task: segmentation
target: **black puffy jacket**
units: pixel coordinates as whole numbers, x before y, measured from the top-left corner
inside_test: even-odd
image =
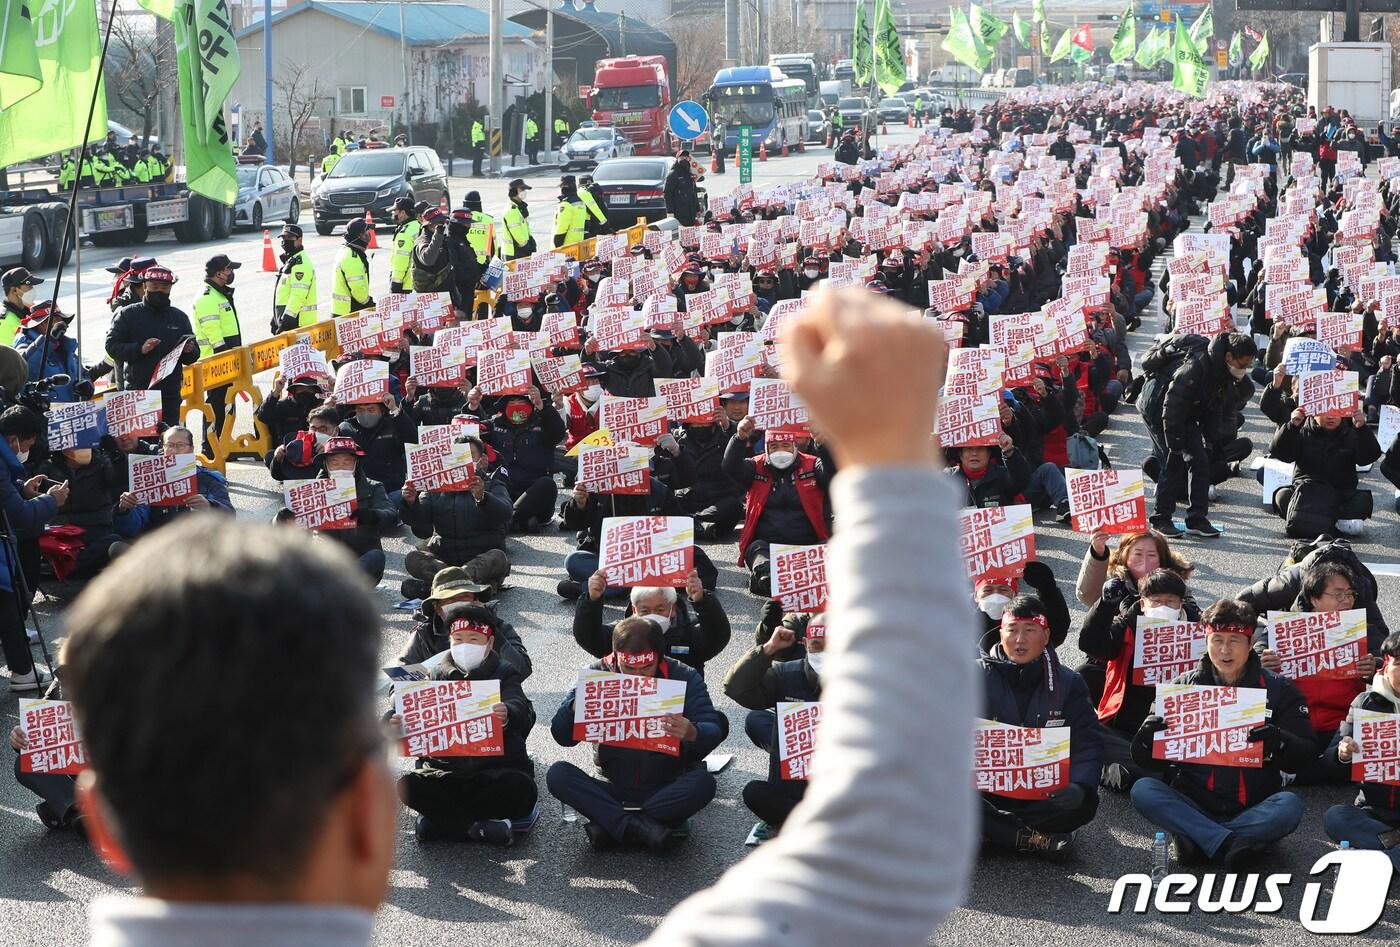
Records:
[[[666,656],[683,663],[703,676],[705,663],[723,652],[731,637],[731,624],[717,596],[707,591],[698,602],[692,602],[683,593],[677,596],[676,615],[663,636],[666,646]],[[585,592],[578,600],[574,617],[573,632],[576,643],[595,658],[603,658],[612,652],[612,625],[604,623],[604,604],[602,600],[595,601]],[[626,613],[631,614],[630,605]]]
[[[1359,486],[1356,467],[1371,464],[1381,457],[1381,451],[1374,432],[1368,427],[1356,428],[1348,417],[1332,431],[1324,428],[1316,418],[1308,418],[1300,428],[1288,423],[1281,424],[1275,434],[1269,449],[1270,456],[1285,463],[1292,463],[1296,465],[1295,481],[1309,479],[1325,483],[1342,493],[1353,491]]]
[[[501,701],[508,709],[503,735],[504,754],[500,756],[461,756],[420,758],[428,761],[432,769],[467,773],[503,767],[520,770],[534,776],[534,765],[526,749],[527,738],[536,721],[536,714],[532,704],[523,691],[521,674],[509,661],[502,661],[494,647],[478,667],[465,674],[448,659],[434,668],[429,676],[433,680],[463,680],[480,681],[499,680]]]
[[[1390,714],[1400,712],[1400,707],[1379,692],[1368,688],[1355,698],[1347,716],[1338,729],[1324,755],[1331,764],[1343,767],[1338,758],[1338,748],[1342,739],[1349,737],[1355,739],[1354,722],[1355,715],[1358,710]],[[1355,802],[1356,806],[1369,806],[1378,810],[1378,816],[1391,824],[1400,826],[1400,786],[1382,783],[1362,782]]]
[[[418,538],[427,540],[427,551],[450,565],[463,565],[476,556],[493,549],[504,550],[507,531],[513,515],[513,507],[505,484],[493,479],[486,481],[482,500],[478,501],[470,491],[420,493],[415,503],[410,504],[400,499],[399,514]]]

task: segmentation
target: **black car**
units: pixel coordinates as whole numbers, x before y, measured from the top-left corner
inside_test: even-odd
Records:
[[[602,193],[602,207],[612,227],[632,226],[638,217],[644,217],[649,221],[661,220],[667,216],[665,197],[665,179],[676,159],[668,156],[641,156],[603,159],[592,173],[594,182]],[[706,198],[704,191],[700,189],[700,199],[703,207]]]
[[[810,109],[807,112],[808,121],[806,143],[824,145],[831,130],[830,121],[822,110]]]
[[[392,206],[397,198],[407,196],[436,205],[448,194],[447,174],[434,150],[426,147],[413,146],[352,151],[341,158],[328,175],[318,181],[313,191],[313,212],[317,233],[329,235],[335,226],[356,218],[363,219],[368,209],[376,220],[388,223]]]

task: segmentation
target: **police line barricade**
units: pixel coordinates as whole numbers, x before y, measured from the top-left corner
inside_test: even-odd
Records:
[[[251,433],[235,434],[232,413],[238,399],[245,398],[255,413],[264,400],[255,376],[278,368],[280,351],[299,342],[305,342],[331,360],[341,356],[333,318],[309,326],[290,329],[266,340],[214,355],[184,367],[179,416],[181,425],[193,414],[201,415],[212,455],[198,454],[198,460],[203,465],[225,475],[229,459],[251,457],[260,461],[276,447],[266,426],[254,417]],[[221,435],[212,436],[213,411],[206,403],[207,391],[226,385],[225,401],[229,417]],[[580,263],[594,255],[596,242],[593,237],[577,243],[556,249]],[[637,224],[624,230],[629,246],[640,243],[648,223],[639,216]],[[475,307],[484,303],[494,306],[498,293],[480,289],[475,296]],[[506,267],[515,268],[512,260]]]

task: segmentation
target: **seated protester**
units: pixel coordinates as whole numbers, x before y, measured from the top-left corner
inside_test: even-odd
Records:
[[[691,421],[684,423],[675,435],[686,463],[677,467],[678,477],[672,484],[678,509],[695,519],[695,540],[700,541],[725,540],[744,515],[744,492],[724,470],[724,456],[728,440],[723,433],[731,424],[724,408],[718,408],[712,420],[705,422]],[[747,402],[731,398],[731,403],[747,406]]]
[[[433,577],[432,587],[415,616],[415,626],[404,649],[397,659],[400,665],[420,665],[447,651],[451,644],[444,615],[448,608],[464,603],[478,603],[487,608],[491,607],[484,598],[492,592],[491,586],[473,580],[462,567],[448,566]],[[532,662],[521,638],[510,622],[496,618],[493,648],[502,660],[513,665],[523,681],[532,674]]]
[[[1250,741],[1265,744],[1262,767],[1240,767],[1155,760],[1152,755],[1153,735],[1167,728],[1167,721],[1154,713],[1147,717],[1132,743],[1133,761],[1147,773],[1132,784],[1131,803],[1151,824],[1173,835],[1179,862],[1188,863],[1204,858],[1233,870],[1297,829],[1303,815],[1304,805],[1294,793],[1283,791],[1282,771],[1295,772],[1317,755],[1319,747],[1303,696],[1291,682],[1264,669],[1250,645],[1257,615],[1246,602],[1224,599],[1213,604],[1201,615],[1207,631],[1207,650],[1197,669],[1178,676],[1173,683],[1261,688],[1267,691],[1268,722],[1250,732]]]
[[[1068,489],[1062,471],[1052,463],[1043,463],[1032,472],[1009,435],[1003,433],[998,448],[1002,462],[996,464],[992,448],[981,446],[965,446],[956,448],[957,463],[947,471],[964,482],[970,507],[998,507],[1027,502],[1035,509],[1055,508],[1059,522],[1067,521],[1069,516]]]
[[[702,762],[724,739],[728,731],[727,719],[714,708],[701,675],[664,655],[665,639],[658,623],[632,616],[613,626],[613,653],[590,667],[611,672],[686,681],[683,712],[667,716],[662,725],[666,736],[680,739],[680,755],[598,744],[594,748],[595,765],[603,778],[594,778],[571,762],[556,761],[547,772],[546,783],[551,794],[586,817],[585,832],[594,850],[605,850],[623,844],[661,851],[675,829],[706,806],[715,794],[715,781]],[[558,745],[571,748],[581,742],[574,737],[575,693],[571,688],[552,720],[551,732]]]
[[[1098,785],[1103,756],[1098,724],[1084,682],[1075,671],[1061,665],[1050,641],[1051,633],[1046,613],[1035,596],[1018,596],[1002,612],[998,644],[977,659],[985,687],[984,717],[1004,724],[1023,727],[1069,726],[1071,733],[1069,784],[1053,791],[1044,800],[1023,800],[986,792],[982,793],[982,838],[989,845],[1018,852],[1059,852],[1071,845],[1076,831],[1093,820],[1099,804]]]
[[[132,540],[147,529],[151,507],[139,503],[134,495],[129,492],[129,457],[134,456],[153,456],[162,452],[163,445],[157,446],[132,433],[114,437],[109,434],[102,437],[97,450],[112,466],[114,476],[109,495],[117,510],[117,514],[114,518],[114,528],[123,539]]]
[[[1323,826],[1328,836],[1336,842],[1348,842],[1352,848],[1385,851],[1393,863],[1400,867],[1400,788],[1388,783],[1362,781],[1353,804],[1331,806],[1324,815]],[[1345,773],[1355,757],[1366,753],[1367,747],[1358,742],[1355,718],[1359,711],[1388,714],[1400,713],[1400,634],[1391,634],[1379,649],[1384,661],[1365,690],[1357,696],[1323,756]]]
[[[500,477],[504,479],[513,503],[513,528],[533,534],[552,520],[558,492],[553,476],[554,452],[557,445],[564,440],[566,432],[564,420],[552,404],[543,401],[539,389],[532,386],[526,395],[513,395],[504,399],[499,412],[491,421],[483,439],[496,453]]]
[[[40,473],[57,483],[66,483],[69,488],[68,501],[49,523],[53,525],[66,525],[80,528],[82,548],[78,553],[72,577],[78,580],[90,579],[103,569],[111,560],[130,548],[117,529],[117,520],[142,514],[132,512],[140,505],[133,502],[123,511],[112,499],[113,491],[119,482],[118,475],[106,454],[91,448],[75,448],[49,454],[48,461],[40,467]]]
[[[1100,671],[1103,683],[1096,705],[1099,720],[1102,725],[1105,763],[1103,785],[1117,792],[1126,792],[1143,773],[1132,760],[1131,742],[1144,720],[1152,711],[1156,693],[1155,685],[1139,685],[1132,682],[1136,638],[1139,622],[1145,619],[1169,621],[1200,621],[1200,609],[1188,593],[1185,581],[1178,573],[1165,569],[1157,569],[1143,579],[1135,591],[1115,599],[1116,607],[1106,596],[1094,605],[1079,635],[1078,646],[1086,655],[1097,660],[1093,667]]]
[[[184,506],[150,506],[147,532],[173,521],[185,512],[210,510],[232,514],[236,513],[229,495],[226,479],[216,471],[196,464],[196,494],[188,500]],[[162,436],[162,451],[165,456],[194,453],[193,433],[187,428],[182,426],[167,427]]]
[[[978,646],[979,653],[986,653],[997,643],[1004,610],[1010,601],[1017,597],[1021,582],[1030,587],[1026,594],[1033,594],[1047,618],[1051,634],[1051,647],[1059,647],[1066,639],[1070,626],[1070,616],[1067,604],[1057,585],[1055,577],[1049,565],[1040,561],[1026,563],[1023,576],[1019,579],[980,579],[974,583],[974,604],[982,620],[981,633]]]
[[[294,435],[308,428],[308,416],[324,403],[318,378],[311,375],[305,375],[286,381],[279,372],[274,378],[272,388],[255,411],[255,418],[267,426],[273,443],[277,445],[286,444]]]
[[[705,589],[698,571],[693,569],[687,577],[684,600],[671,587],[636,587],[631,589],[628,615],[647,618],[661,627],[666,656],[684,663],[703,677],[705,664],[721,653],[730,641],[731,627],[727,615],[717,596]],[[578,645],[596,658],[606,657],[611,652],[612,628],[604,624],[604,595],[607,590],[606,575],[596,571],[588,580],[587,594],[579,596],[574,616],[573,635]]]
[[[750,570],[749,592],[766,598],[771,596],[769,548],[773,543],[807,545],[825,543],[830,537],[827,481],[822,461],[815,455],[797,452],[793,443],[770,436],[765,438],[764,454],[750,458],[751,443],[757,433],[752,419],[746,416],[736,427],[724,453],[721,470],[746,492],[744,523],[739,540],[739,563]]]
[[[490,710],[503,735],[504,753],[499,756],[417,757],[415,768],[398,779],[398,793],[405,806],[420,814],[415,818],[415,835],[420,842],[438,839],[477,840],[503,846],[513,845],[512,820],[529,818],[536,805],[538,793],[534,778],[534,765],[526,749],[527,736],[537,720],[533,705],[523,692],[521,672],[501,657],[496,614],[482,604],[464,603],[449,606],[443,613],[450,643],[449,654],[429,671],[430,680],[499,681],[500,699]]]
[[[751,649],[736,662],[725,676],[724,691],[728,697],[749,710],[744,728],[756,746],[770,753],[768,778],[748,782],[743,789],[743,802],[760,820],[759,835],[764,838],[774,835],[805,794],[807,779],[782,779],[775,710],[780,701],[819,701],[821,697],[820,673],[826,642],[826,625],[822,615],[815,615],[803,630],[801,651],[795,659],[780,659],[780,655],[798,648],[798,634],[791,626],[781,625],[773,630],[768,641]]]
[[[601,385],[608,394],[621,397],[651,397],[656,395],[655,378],[671,378],[672,367],[669,355],[658,346],[655,339],[645,335],[646,351],[600,352],[595,339],[590,337],[585,341],[582,351],[582,360],[603,370]]]
[[[90,399],[93,395],[93,385],[86,370],[81,363],[76,340],[66,334],[71,317],[60,311],[46,300],[35,304],[23,318],[21,335],[15,338],[14,346],[24,360],[28,370],[28,381],[35,382],[57,375],[67,375],[70,381],[52,387],[48,395],[54,403],[68,403]]]
[[[1292,538],[1312,539],[1321,534],[1339,532],[1351,536],[1361,534],[1363,521],[1372,514],[1371,491],[1358,489],[1357,467],[1370,465],[1380,458],[1382,453],[1373,430],[1367,426],[1364,413],[1359,410],[1348,419],[1333,415],[1309,418],[1297,407],[1285,425],[1279,427],[1268,451],[1272,458],[1295,465],[1293,484],[1275,490],[1272,507],[1285,521],[1285,534]]]
[[[418,425],[449,425],[453,418],[466,410],[467,386],[456,387],[431,387],[425,390],[420,390],[415,380],[410,377],[406,384],[402,411]]]
[[[386,562],[380,539],[399,525],[398,515],[386,492],[383,484],[370,478],[359,464],[359,458],[364,457],[364,450],[349,436],[332,437],[319,447],[317,455],[323,467],[317,477],[353,476],[357,491],[356,526],[352,529],[333,529],[321,531],[320,535],[341,543],[357,558],[361,567],[376,586],[382,580]],[[283,522],[294,521],[292,511],[284,508],[277,515],[277,520]]]
[[[678,336],[672,329],[652,329],[649,334],[656,344],[656,352],[665,355],[669,362],[670,368],[664,375],[657,373],[656,378],[678,379],[704,374],[705,352],[695,340],[684,334]]]
[[[1171,548],[1169,540],[1160,533],[1150,530],[1144,533],[1121,534],[1114,550],[1110,552],[1107,544],[1112,535],[1101,531],[1092,534],[1081,565],[1076,584],[1076,596],[1082,605],[1090,608],[1106,594],[1118,598],[1136,594],[1137,583],[1161,567],[1177,573],[1183,580],[1189,579],[1195,567]]]
[[[577,462],[576,456],[568,458],[567,453],[586,437],[596,432],[599,428],[598,415],[603,390],[600,380],[605,371],[595,365],[585,365],[582,370],[589,383],[587,387],[569,394],[556,394],[552,396],[554,405],[566,422],[566,438],[558,450],[557,460],[562,464],[566,464],[568,470],[576,472]]]
[[[1335,733],[1344,721],[1355,698],[1364,691],[1366,681],[1372,678],[1377,668],[1377,654],[1390,635],[1383,622],[1370,621],[1368,617],[1366,654],[1360,659],[1358,676],[1339,680],[1310,676],[1291,680],[1307,701],[1313,727],[1322,746],[1330,744]],[[1364,583],[1346,564],[1335,561],[1323,561],[1310,566],[1303,574],[1297,596],[1286,604],[1265,610],[1307,612],[1334,612],[1367,607],[1360,590]],[[1348,769],[1328,764],[1327,754],[1323,755],[1296,772],[1299,784],[1348,782]],[[1282,677],[1282,664],[1278,655],[1267,647],[1267,631],[1262,628],[1256,633],[1254,646],[1265,669]]]
[[[71,829],[81,838],[86,839],[85,818],[76,801],[76,775],[46,772],[23,772],[20,755],[28,746],[26,734],[18,724],[10,731],[9,742],[16,754],[14,768],[17,783],[40,798],[35,810],[44,826],[50,830]],[[50,680],[45,674],[45,680],[49,681],[43,700],[63,700],[63,695],[60,680]],[[62,670],[60,654],[60,675]]]
[[[455,442],[469,444],[477,472],[466,490],[420,493],[413,481],[405,481],[398,506],[399,515],[418,538],[426,541],[421,548],[410,550],[405,556],[404,567],[410,578],[403,581],[401,591],[406,599],[427,598],[430,584],[438,572],[449,566],[461,566],[473,581],[490,587],[492,599],[511,570],[505,549],[506,534],[514,512],[505,481],[489,474],[483,479],[486,463],[483,443],[476,437],[458,437]]]
[[[382,485],[392,503],[397,505],[399,492],[407,473],[405,445],[417,442],[417,427],[411,416],[399,408],[392,394],[386,394],[383,402],[352,405],[354,417],[340,424],[338,435],[352,439],[363,457],[363,475],[369,480]]]
[[[338,408],[328,405],[312,409],[307,419],[307,429],[293,434],[270,453],[267,463],[270,475],[275,480],[283,482],[310,479],[318,475],[321,468],[317,453],[318,446],[339,435],[340,423]]]

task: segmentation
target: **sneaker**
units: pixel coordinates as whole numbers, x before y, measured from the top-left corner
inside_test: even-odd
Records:
[[[1174,847],[1173,860],[1178,865],[1192,865],[1201,863],[1205,860],[1203,851],[1189,837],[1182,835],[1172,835],[1171,840]]]
[[[495,819],[493,820],[482,820],[473,824],[468,831],[469,837],[476,840],[503,847],[510,847],[514,841],[514,835],[510,820]]]
[[[716,529],[713,523],[702,523],[695,526],[694,537],[696,541],[713,541],[717,539]]]
[[[1101,777],[1101,787],[1115,793],[1122,794],[1127,793],[1131,788],[1135,779],[1127,767],[1120,763],[1113,763],[1104,767]]]
[[[1206,518],[1187,520],[1184,532],[1189,535],[1205,538],[1218,538],[1221,534],[1221,530],[1214,527]]]
[[[404,600],[424,600],[431,592],[430,582],[415,578],[409,578],[402,581],[401,586],[401,594]]]
[[[646,848],[654,852],[662,850],[667,845],[672,833],[671,828],[651,817],[638,813],[632,815],[626,822],[624,830],[624,839],[630,846]]]
[[[53,830],[60,829],[63,825],[62,817],[55,813],[47,802],[41,802],[36,805],[35,810],[41,821],[48,829]]]
[[[618,842],[605,830],[595,822],[589,821],[584,824],[585,833],[591,846],[595,852],[609,851],[618,848]]]
[[[447,833],[434,823],[422,815],[417,815],[414,821],[414,836],[419,843],[441,840],[447,837]]]
[[[1232,871],[1245,867],[1254,862],[1263,851],[1263,847],[1257,843],[1231,833],[1217,851],[1214,859],[1222,864],[1228,869]]]
[[[1067,502],[1055,510],[1055,523],[1064,524],[1069,522],[1071,518],[1071,511]]]
[[[560,580],[556,588],[558,595],[562,598],[570,600],[576,600],[582,595],[583,587],[581,583],[571,579]]]
[[[758,573],[756,572],[751,574],[749,585],[750,592],[763,598],[770,598],[772,597],[770,576],[766,573]]]
[[[1162,521],[1154,520],[1150,520],[1149,524],[1151,528],[1167,538],[1179,538],[1186,532],[1172,520],[1166,520]]]
[[[1215,502],[1218,498],[1218,494],[1216,486],[1213,484],[1208,487],[1208,497],[1210,501]]]
[[[10,678],[10,692],[15,693],[25,693],[38,691],[49,684],[52,679],[51,673],[35,665],[28,674],[12,674]]]
[[[1359,536],[1363,532],[1364,526],[1364,521],[1359,519],[1345,519],[1337,521],[1336,526],[1338,531],[1344,535],[1349,536]]]

